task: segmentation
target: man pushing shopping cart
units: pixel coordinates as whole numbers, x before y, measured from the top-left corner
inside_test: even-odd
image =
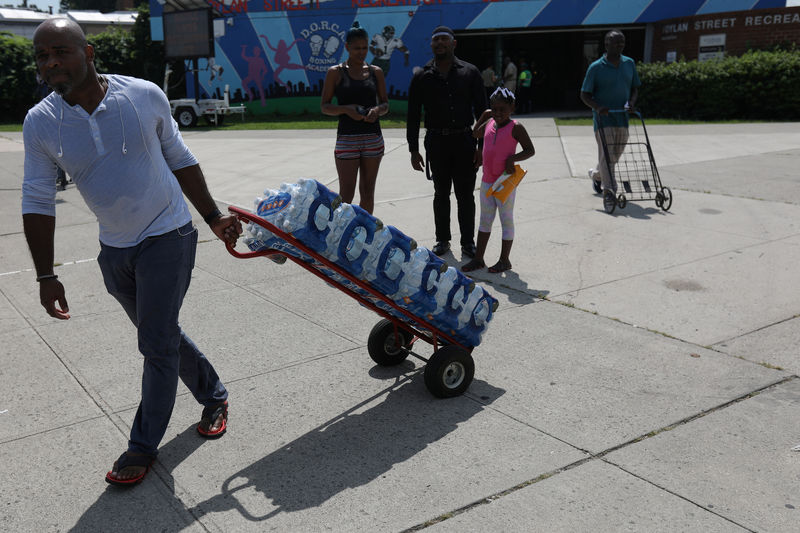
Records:
[[[595,193],[602,194],[605,212],[612,213],[617,206],[624,208],[628,200],[654,200],[657,206],[668,211],[672,200],[671,191],[661,185],[643,119],[635,109],[640,81],[634,60],[622,54],[625,44],[625,37],[619,30],[610,30],[605,37],[606,53],[588,67],[581,89],[581,100],[593,110],[593,125],[598,148],[598,165],[588,171]],[[629,119],[630,114],[635,115],[633,129]],[[618,191],[619,182],[623,187],[623,191]]]

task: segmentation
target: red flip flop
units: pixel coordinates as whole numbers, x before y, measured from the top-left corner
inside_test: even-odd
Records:
[[[105,479],[107,483],[118,486],[130,487],[141,482],[149,471],[152,464],[155,460],[155,456],[147,454],[131,454],[126,451],[119,457],[111,471],[107,473]],[[144,467],[144,469],[138,476],[127,479],[120,479],[113,474],[118,473],[123,469],[129,467]]]
[[[214,406],[204,408],[200,422],[197,427],[197,430],[200,435],[208,439],[215,439],[220,437],[225,433],[227,428],[228,406],[228,402],[225,401]],[[214,423],[221,415],[223,417],[222,424],[216,431],[211,429]]]

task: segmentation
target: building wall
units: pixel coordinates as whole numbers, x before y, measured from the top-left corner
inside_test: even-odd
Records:
[[[761,49],[784,43],[800,43],[800,7],[791,7],[719,13],[665,20],[656,23],[652,57],[652,61],[666,61],[683,58],[687,60],[704,59],[720,55],[741,55],[749,49]],[[701,53],[701,43],[706,45]],[[722,50],[712,50],[716,47]]]
[[[593,51],[602,54],[602,37],[609,28],[621,27],[629,38],[626,55],[647,61],[651,34],[645,29],[668,17],[720,18],[713,13],[727,9],[765,8],[768,13],[786,4],[781,0],[567,0],[150,0],[151,38],[164,40],[163,15],[184,6],[209,7],[214,15],[214,61],[199,58],[196,69],[187,62],[187,96],[195,97],[194,83],[197,79],[197,96],[220,96],[228,86],[233,102],[245,102],[254,114],[286,109],[287,99],[297,99],[310,109],[316,109],[327,69],[347,58],[344,43],[345,32],[356,19],[372,38],[390,25],[409,52],[408,63],[397,48],[384,71],[390,100],[405,101],[412,72],[431,59],[430,31],[441,23],[452,27],[459,42],[456,54],[484,67],[488,59],[509,55],[516,59],[535,60],[547,77],[540,91],[540,102],[557,107],[582,106],[576,96],[585,66],[587,46],[594,44]],[[660,49],[650,58],[662,60],[666,52]],[[548,41],[567,42],[568,48],[554,46]],[[660,45],[659,33],[652,41]],[[366,61],[375,60],[371,52]]]

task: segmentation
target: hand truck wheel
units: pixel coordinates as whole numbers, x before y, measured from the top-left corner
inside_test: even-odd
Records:
[[[425,385],[431,394],[440,398],[447,398],[460,395],[467,389],[474,377],[474,362],[472,357],[468,352],[457,346],[448,345],[440,347],[429,359],[424,370]]]
[[[412,335],[408,332],[399,327],[396,327],[394,323],[387,319],[383,319],[374,326],[369,335],[367,344],[368,352],[372,360],[377,364],[381,366],[394,366],[403,362],[409,355],[408,349],[412,340]]]

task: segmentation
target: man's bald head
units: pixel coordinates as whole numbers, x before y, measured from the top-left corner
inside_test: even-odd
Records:
[[[33,35],[34,54],[39,75],[52,89],[73,105],[77,98],[86,91],[92,92],[99,89],[94,64],[94,48],[87,43],[85,34],[79,25],[72,20],[60,17],[47,20],[38,26]]]
[[[63,17],[58,17],[45,20],[39,25],[34,32],[33,39],[35,45],[38,37],[47,35],[58,34],[69,39],[74,45],[82,48],[88,44],[85,33],[78,23],[71,19]]]

